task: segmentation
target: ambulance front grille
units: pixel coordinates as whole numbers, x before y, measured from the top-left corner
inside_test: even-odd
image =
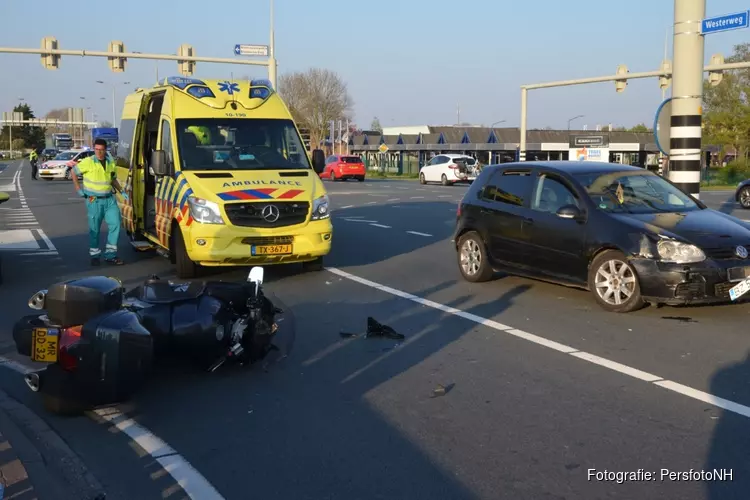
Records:
[[[242,202],[238,203],[227,203],[224,208],[230,223],[236,226],[248,227],[267,228],[285,227],[304,223],[307,219],[310,206],[308,202]]]

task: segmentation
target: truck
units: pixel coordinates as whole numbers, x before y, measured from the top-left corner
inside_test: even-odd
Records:
[[[45,149],[55,149],[59,151],[70,149],[74,147],[74,142],[70,134],[64,133],[54,133],[46,136],[45,141]]]
[[[106,128],[101,127],[99,128],[94,128],[91,130],[92,138],[92,142],[98,139],[103,139],[107,141],[108,150],[112,150],[113,146],[117,144],[119,140],[117,128],[108,127]]]

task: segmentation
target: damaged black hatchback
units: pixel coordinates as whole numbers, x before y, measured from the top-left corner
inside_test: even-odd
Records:
[[[750,224],[732,216],[710,209],[663,178],[645,169],[617,164],[576,161],[510,163],[485,167],[459,205],[453,243],[457,251],[459,269],[465,279],[472,282],[487,281],[499,270],[590,290],[601,307],[611,312],[629,312],[640,308],[647,303],[675,305],[730,301],[730,289],[750,276]]]

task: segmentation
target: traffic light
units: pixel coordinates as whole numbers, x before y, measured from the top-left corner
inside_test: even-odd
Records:
[[[108,57],[109,64],[110,68],[113,72],[124,72],[125,70],[127,58],[123,57]],[[111,41],[109,44],[109,48],[108,52],[113,53],[121,53],[119,54],[126,53],[124,43],[120,41]]]
[[[627,79],[617,79],[615,83],[616,92],[620,92],[624,91],[627,85]],[[616,73],[618,75],[626,75],[629,71],[626,65],[618,65]]]
[[[60,56],[46,53],[42,52],[41,59],[42,66],[46,69],[59,69]],[[56,38],[52,37],[46,37],[42,39],[41,46],[42,51],[49,50],[58,50],[58,42]]]
[[[665,89],[669,87],[671,83],[671,61],[667,60],[663,60],[661,67],[661,70],[665,72],[665,73],[669,72],[669,74],[666,74],[659,77],[659,86],[661,89]]]
[[[723,77],[723,70],[716,71],[709,71],[709,83],[713,86],[717,86],[722,81]],[[724,59],[723,55],[719,54],[715,54],[711,56],[710,65],[719,65],[724,64]]]
[[[187,77],[191,76],[195,70],[195,62],[193,61],[178,60],[179,71],[183,76]],[[195,57],[195,52],[192,46],[184,44],[179,47],[178,52],[178,56]]]

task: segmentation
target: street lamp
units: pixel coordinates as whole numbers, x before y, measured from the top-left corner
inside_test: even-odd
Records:
[[[578,115],[574,117],[569,119],[568,122],[568,128],[567,126],[568,131],[570,130],[570,126],[571,122],[579,118],[581,118],[585,116],[586,115]]]
[[[494,128],[495,125],[506,122],[507,120],[503,119],[505,120],[501,120],[493,123],[490,127],[490,128]]]
[[[116,110],[116,88],[117,84],[112,84],[112,102],[113,122],[113,126],[117,129]],[[96,82],[102,84],[107,85],[107,83],[98,79]],[[130,84],[130,82],[121,82],[122,85],[126,85]]]

